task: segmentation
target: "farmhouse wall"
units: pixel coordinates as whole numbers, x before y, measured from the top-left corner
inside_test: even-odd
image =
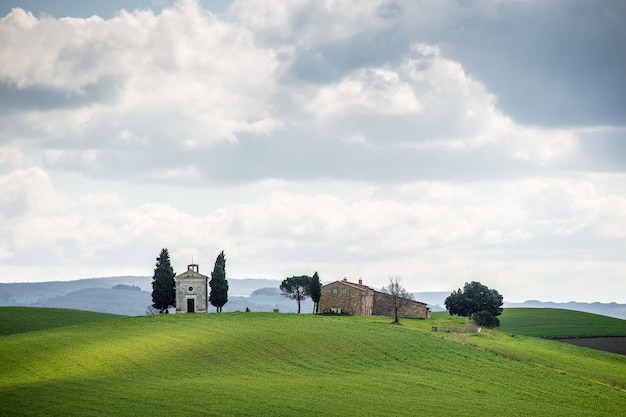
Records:
[[[393,297],[387,294],[375,291],[373,305],[374,303],[373,315],[383,315],[394,316],[394,306]],[[399,317],[419,318],[429,318],[429,310],[426,304],[412,300],[408,300],[406,304],[398,312]]]
[[[320,310],[322,313],[335,312],[347,313],[353,315],[372,315],[373,291],[368,287],[344,281],[337,281],[321,287]]]
[[[325,313],[333,312],[340,313],[345,313],[353,315],[394,315],[393,300],[391,296],[374,290],[367,286],[363,285],[361,279],[357,285],[344,279],[322,286],[320,301],[320,312]],[[426,304],[412,300],[408,300],[408,302],[399,312],[399,317],[424,318],[430,318],[430,311]]]

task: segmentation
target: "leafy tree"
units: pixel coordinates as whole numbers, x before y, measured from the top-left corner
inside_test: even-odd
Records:
[[[226,259],[223,251],[216,258],[214,269],[211,274],[211,279],[209,282],[210,289],[209,302],[216,307],[216,312],[222,312],[222,307],[228,302],[228,282],[226,279]]]
[[[170,258],[167,248],[163,248],[158,258],[156,258],[156,266],[154,272],[152,286],[153,289],[152,294],[153,307],[159,310],[160,314],[166,313],[168,308],[176,306],[175,279],[175,274],[170,262]]]
[[[309,296],[311,277],[305,275],[303,276],[294,276],[287,278],[283,280],[279,287],[285,297],[292,299],[297,301],[298,305],[298,315],[301,310],[301,301],[305,299]]]
[[[491,328],[495,327],[499,327],[499,318],[495,317],[488,311],[483,310],[473,314],[472,317],[473,321],[479,326],[487,327]]]
[[[392,307],[394,311],[394,316],[395,318],[394,323],[399,323],[398,312],[411,302],[413,296],[403,287],[401,278],[397,276],[393,277],[389,277],[389,282],[388,286],[382,288],[382,292],[390,296],[392,301]]]
[[[488,312],[494,319],[503,312],[503,297],[494,289],[490,289],[479,282],[473,281],[465,284],[463,290],[453,291],[450,296],[446,298],[445,303],[446,308],[451,315],[457,315],[475,319],[479,317],[486,320],[489,318],[481,312]],[[479,315],[475,314],[482,313]]]
[[[314,304],[313,313],[315,314],[319,312],[319,303],[321,296],[321,284],[318,273],[316,271],[312,277],[310,281],[309,292],[311,299]]]

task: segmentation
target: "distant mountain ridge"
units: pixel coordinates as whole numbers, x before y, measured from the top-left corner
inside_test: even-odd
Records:
[[[30,283],[0,283],[0,306],[25,306],[67,308],[133,316],[146,315],[151,304],[152,277],[144,276],[120,276],[116,277],[91,278],[68,281],[54,281]],[[259,278],[228,278],[229,286],[229,301],[223,308],[223,312],[236,311],[245,311],[247,307],[252,311],[272,311],[277,308],[282,312],[297,312],[297,303],[281,295],[278,287],[282,280]],[[309,299],[302,303],[302,312],[312,312],[313,304]],[[267,289],[267,291],[255,294],[260,289]]]
[[[90,278],[68,281],[54,281],[31,283],[0,283],[0,306],[30,306],[68,308],[108,313],[137,316],[146,314],[151,303],[152,278],[147,276],[118,276],[116,277]],[[228,278],[229,286],[229,302],[223,307],[224,312],[252,310],[257,312],[264,311],[270,312],[277,308],[280,312],[297,312],[297,303],[282,296],[279,287],[281,279],[253,278]],[[523,303],[511,303],[505,302],[504,307],[558,308],[593,313],[626,320],[626,304],[610,303],[583,303],[577,302],[559,303],[530,300]],[[412,292],[414,299],[428,304],[432,311],[445,311],[444,300],[451,292]],[[301,309],[303,313],[312,313],[313,303],[308,299],[302,302]]]
[[[546,302],[535,300],[530,300],[520,303],[504,302],[504,308],[552,308],[579,311],[612,317],[622,319],[626,319],[626,304],[610,303],[598,303],[600,302],[588,303],[577,302],[571,301],[566,303]],[[445,299],[449,296],[451,292],[417,292],[412,294],[414,298],[419,301],[426,302],[432,311],[445,311]]]

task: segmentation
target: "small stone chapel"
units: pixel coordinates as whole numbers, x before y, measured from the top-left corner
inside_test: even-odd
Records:
[[[196,264],[190,264],[185,272],[180,274],[175,277],[176,291],[176,313],[208,313],[208,277],[199,273],[199,266]]]

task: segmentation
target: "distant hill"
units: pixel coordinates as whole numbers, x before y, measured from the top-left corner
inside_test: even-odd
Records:
[[[119,314],[137,316],[146,314],[147,310],[151,303],[151,293],[145,291],[141,291],[100,288],[84,288],[67,294],[41,300],[34,304],[36,306],[85,310],[96,312]]]
[[[30,306],[67,308],[133,316],[145,315],[151,303],[151,286],[152,278],[147,276],[119,276],[115,277],[92,278],[69,281],[54,281],[35,283],[0,283],[0,306]],[[228,278],[229,286],[229,301],[223,308],[223,312],[244,311],[248,308],[255,312],[270,312],[277,308],[282,312],[297,312],[297,303],[282,296],[279,289],[281,279],[253,278]],[[626,304],[608,303],[580,303],[576,302],[562,303],[544,302],[532,300],[521,303],[505,303],[504,307],[556,308],[587,312],[618,318],[626,319]],[[412,292],[415,300],[428,304],[432,312],[445,311],[444,300],[451,292]],[[302,303],[301,312],[306,313],[312,312],[313,304],[308,298]]]
[[[571,301],[566,303],[544,302],[536,300],[529,300],[522,303],[505,303],[505,307],[514,308],[547,308],[571,310],[585,312],[617,318],[626,319],[626,304],[610,303],[601,303],[597,302],[591,303],[584,303]]]
[[[585,303],[572,301],[565,303],[546,302],[535,300],[529,300],[522,303],[518,303],[504,302],[504,308],[547,308],[571,310],[585,312],[617,318],[626,319],[626,304],[610,303]],[[418,292],[413,294],[415,300],[426,302],[433,312],[440,311],[445,311],[445,299],[449,296],[451,292]]]
[[[69,281],[55,281],[36,283],[20,283],[0,284],[0,306],[29,306],[63,308],[136,316],[145,315],[151,303],[151,277],[129,276],[84,279]],[[228,278],[229,286],[229,301],[223,308],[223,312],[243,311],[247,308],[256,312],[270,312],[277,308],[282,312],[297,312],[297,303],[281,295],[278,288],[282,280],[274,279],[260,279],[246,278],[242,279]],[[310,300],[305,300],[301,306],[301,312],[311,313],[314,305]]]

